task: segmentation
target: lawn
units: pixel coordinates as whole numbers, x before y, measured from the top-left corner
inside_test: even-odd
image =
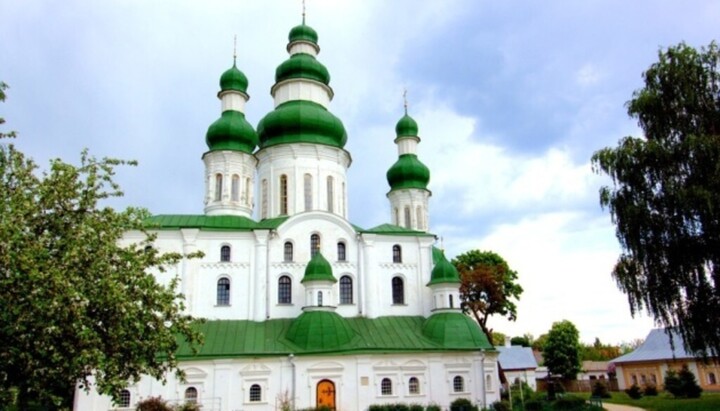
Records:
[[[623,392],[612,392],[612,399],[604,399],[603,401],[608,403],[623,404],[639,407],[649,411],[715,411],[720,410],[720,393],[703,393],[700,399],[675,399],[670,395],[663,393],[657,396],[648,396],[634,401]]]

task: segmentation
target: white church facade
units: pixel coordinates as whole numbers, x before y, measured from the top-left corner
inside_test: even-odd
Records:
[[[196,215],[158,215],[148,219],[148,227],[158,235],[153,247],[163,252],[203,252],[205,257],[187,260],[157,278],[164,283],[177,276],[190,315],[208,320],[198,326],[206,340],[197,353],[183,346],[177,354],[188,377],[182,382],[170,377],[165,385],[149,377],[129,386],[115,402],[107,396],[77,391],[74,410],[133,409],[139,400],[159,396],[174,403],[195,402],[205,411],[274,410],[287,403],[293,410],[324,406],[338,410],[367,410],[371,404],[399,403],[447,406],[456,398],[467,398],[482,408],[500,399],[496,352],[476,323],[460,311],[459,274],[435,245],[435,236],[429,233],[429,169],[417,158],[418,126],[406,113],[395,126],[398,161],[388,169],[389,223],[366,229],[353,225],[348,219],[348,183],[346,175],[352,156],[343,148],[348,138],[342,122],[327,109],[333,97],[328,71],[318,60],[318,34],[304,23],[289,31],[288,59],[279,65],[271,92],[276,107],[253,128],[244,116],[248,80],[235,64],[220,77],[221,117],[209,127],[206,137],[208,151],[201,156],[205,166],[204,214]],[[142,241],[143,234],[129,231],[124,241]]]

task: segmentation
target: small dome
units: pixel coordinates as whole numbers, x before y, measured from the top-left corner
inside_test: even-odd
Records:
[[[430,285],[446,283],[460,283],[460,276],[455,266],[447,260],[447,259],[442,251],[431,273],[431,281],[426,285]]]
[[[253,152],[258,143],[258,137],[255,131],[245,118],[244,114],[240,112],[231,110],[224,111],[220,118],[210,125],[206,134],[206,142],[208,147],[211,151],[218,150],[232,150],[241,151],[250,154]]]
[[[307,25],[303,24],[293,27],[290,31],[288,37],[289,43],[300,41],[306,41],[317,45],[318,41],[318,34],[314,29]]]
[[[304,350],[309,351],[321,351],[335,349],[348,343],[355,337],[355,333],[346,320],[336,313],[324,311],[309,311],[301,314],[297,319],[293,320],[286,334],[287,339]]]
[[[267,114],[257,125],[261,148],[282,144],[303,142],[328,145],[340,148],[344,147],[347,140],[347,134],[341,121],[320,104],[303,100],[292,100],[279,105],[275,110]]]
[[[291,56],[277,67],[275,78],[276,83],[293,78],[303,78],[317,81],[322,83],[328,85],[330,81],[330,75],[326,67],[322,64],[312,55],[305,53],[298,53]]]
[[[418,136],[418,126],[416,122],[413,118],[406,114],[398,121],[395,128],[397,137],[410,136],[414,137]]]
[[[423,335],[429,339],[445,348],[465,349],[466,348],[492,348],[487,338],[482,331],[477,323],[466,315],[459,312],[443,312],[433,314],[427,319],[423,325],[422,330]]]
[[[225,71],[222,75],[220,79],[220,85],[221,91],[233,90],[242,92],[246,93],[248,85],[248,80],[246,76],[234,64],[231,68]]]
[[[426,189],[430,179],[430,173],[428,168],[419,160],[415,154],[402,154],[395,163],[388,171],[386,175],[389,184],[392,190],[408,188]]]
[[[303,279],[300,281],[303,283],[310,281],[328,281],[333,283],[337,282],[332,273],[332,269],[330,263],[324,258],[320,252],[317,252],[315,256],[311,259],[306,268]]]

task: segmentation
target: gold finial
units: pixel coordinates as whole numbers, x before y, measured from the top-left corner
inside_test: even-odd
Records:
[[[234,39],[233,56],[233,62],[234,66],[236,64],[237,50],[237,35],[234,35]]]
[[[407,98],[407,89],[404,89],[403,95],[404,105],[404,109],[406,116],[407,114],[408,103]]]
[[[302,22],[303,26],[305,24],[306,10],[306,4],[305,0],[302,0]]]

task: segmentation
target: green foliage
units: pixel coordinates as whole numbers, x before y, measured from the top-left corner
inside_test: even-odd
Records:
[[[553,402],[553,410],[572,411],[578,411],[586,409],[586,399],[582,397],[573,395],[566,395],[561,398],[559,398]]]
[[[1,81],[0,82],[0,102],[4,102],[6,98],[5,90],[10,87],[5,83]],[[0,139],[5,138],[12,138],[16,137],[16,132],[12,131],[11,131],[7,133],[0,132]],[[1,117],[0,118],[0,125],[4,124],[5,123],[5,119]]]
[[[494,331],[492,331],[491,338],[491,343],[495,346],[503,346],[505,343],[506,334],[500,332]]]
[[[531,334],[526,334],[522,336],[516,336],[511,338],[511,345],[514,346],[531,347],[533,343],[533,339]]]
[[[525,411],[543,411],[545,407],[544,406],[544,402],[538,399],[532,399],[525,401]]]
[[[611,398],[611,397],[608,386],[605,382],[601,381],[597,381],[592,387],[592,396],[596,397],[605,398]]]
[[[178,347],[178,337],[195,344],[201,341],[201,335],[190,327],[194,319],[184,314],[183,297],[176,292],[177,278],[167,286],[159,284],[149,271],[163,271],[177,264],[185,257],[179,254],[160,254],[153,249],[143,250],[155,237],[144,232],[143,221],[149,214],[144,210],[132,208],[121,211],[101,206],[102,200],[123,195],[113,179],[115,167],[129,163],[112,159],[96,159],[83,152],[79,167],[57,160],[51,162],[49,170],[40,174],[35,163],[10,145],[0,145],[0,232],[0,325],[0,391],[17,390],[17,405],[23,410],[31,399],[52,407],[68,406],[76,383],[88,389],[91,374],[98,392],[115,395],[129,383],[147,374],[163,381],[168,371],[179,371],[175,353]],[[121,245],[120,240],[127,229],[146,234],[146,239],[138,244]]]
[[[419,404],[410,404],[409,409],[409,411],[424,411],[425,409],[426,408]]]
[[[427,411],[441,411],[441,407],[439,405],[435,404],[430,404],[424,409]]]
[[[621,355],[620,347],[602,343],[597,337],[592,345],[581,345],[581,361],[608,361],[618,357]]]
[[[516,271],[510,269],[507,262],[499,255],[490,251],[472,250],[458,256],[452,260],[460,275],[461,281],[460,296],[462,301],[463,309],[466,313],[472,313],[486,335],[492,335],[492,330],[487,327],[488,318],[493,315],[500,315],[513,322],[517,317],[517,308],[516,303],[523,291],[522,287],[517,283],[518,276]]]
[[[682,384],[676,370],[668,369],[665,374],[664,379],[664,389],[675,397],[683,397],[683,389]]]
[[[544,348],[547,341],[548,335],[547,333],[539,335],[534,341],[533,340],[531,347],[532,345],[533,350],[542,351],[540,352],[544,351]]]
[[[491,410],[494,411],[512,411],[511,406],[509,401],[503,400],[501,401],[497,401],[491,404]]]
[[[450,404],[450,411],[478,411],[478,407],[472,404],[471,400],[464,398],[459,398],[455,400]]]
[[[630,388],[626,389],[625,392],[630,398],[635,399],[640,399],[642,396],[642,391],[638,385],[637,384],[633,384]]]
[[[656,386],[652,384],[648,384],[650,385],[646,385],[643,391],[643,395],[646,396],[656,396],[658,395],[658,391]]]
[[[622,250],[613,272],[618,287],[627,294],[632,314],[646,309],[658,324],[678,328],[687,348],[698,354],[720,356],[720,329],[717,325],[720,313],[720,166],[720,89],[720,51],[714,42],[699,51],[683,43],[658,52],[658,60],[643,74],[645,86],[635,92],[632,99],[627,103],[628,115],[637,119],[645,138],[624,137],[615,148],[604,148],[594,153],[592,160],[594,171],[611,176],[613,186],[600,189],[600,204],[610,210]]]
[[[683,365],[679,373],[671,369],[666,372],[664,380],[665,390],[672,394],[675,398],[699,398],[702,392],[702,389],[698,384],[694,374],[689,369],[687,365]]]
[[[563,321],[554,323],[548,334],[543,353],[544,363],[548,370],[553,375],[560,375],[566,379],[575,379],[577,374],[580,370],[580,351],[579,332],[572,322],[565,320]]]
[[[160,397],[150,397],[138,403],[135,411],[173,411],[173,408],[164,400]]]

